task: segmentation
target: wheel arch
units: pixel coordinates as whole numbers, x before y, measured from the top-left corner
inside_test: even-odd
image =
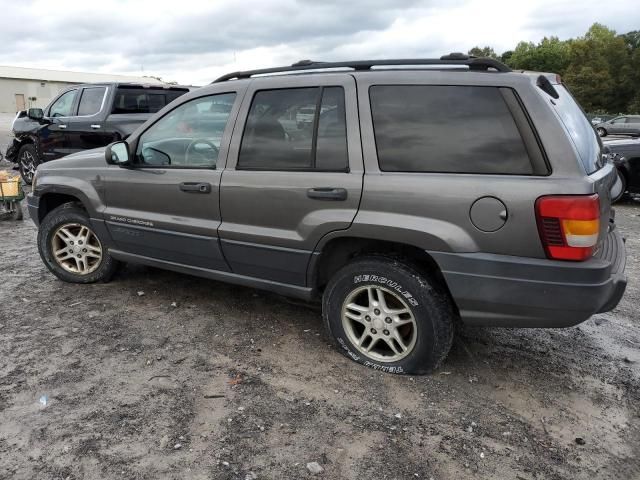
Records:
[[[83,195],[79,192],[75,192],[62,189],[62,191],[49,191],[41,194],[38,209],[38,218],[40,224],[46,216],[49,213],[60,206],[67,203],[74,203],[89,213],[87,206],[88,200],[83,199]]]
[[[448,296],[455,307],[455,302],[452,297],[440,267],[433,257],[426,250],[407,243],[351,236],[340,236],[332,238],[322,245],[321,250],[315,252],[308,269],[307,276],[308,283],[317,291],[323,291],[333,274],[349,262],[359,257],[372,256],[379,256],[396,259],[407,262],[434,282],[433,286]]]

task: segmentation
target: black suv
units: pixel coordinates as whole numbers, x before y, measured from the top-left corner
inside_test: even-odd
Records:
[[[39,108],[32,108],[18,113],[13,123],[12,129],[15,138],[7,149],[6,158],[18,164],[23,180],[30,185],[36,167],[41,163],[83,150],[105,146],[112,142],[126,138],[152,115],[183,94],[188,92],[189,88],[164,85],[148,85],[128,83],[101,83],[72,86],[65,89],[43,110]]]
[[[513,71],[497,61],[456,55],[441,59],[299,64],[293,67],[232,73],[167,105],[125,141],[39,166],[28,202],[31,217],[39,225],[38,246],[45,265],[58,277],[69,282],[87,283],[108,280],[119,261],[134,262],[310,299],[321,299],[325,321],[341,352],[367,367],[395,373],[418,373],[433,370],[449,352],[456,318],[473,325],[521,327],[567,327],[615,307],[625,291],[625,248],[614,222],[609,192],[616,179],[615,167],[603,156],[600,140],[589,121],[556,75]]]

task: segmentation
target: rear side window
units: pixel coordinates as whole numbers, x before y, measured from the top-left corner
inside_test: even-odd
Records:
[[[242,140],[237,169],[268,170],[300,170],[345,171],[348,165],[344,93],[343,87],[314,87],[258,91],[254,96],[248,116]]]
[[[78,116],[87,116],[96,114],[100,111],[106,90],[106,87],[95,87],[91,88],[83,88],[78,109]]]
[[[384,171],[452,173],[503,174],[517,174],[530,175],[534,173],[526,148],[515,121],[499,88],[495,87],[420,85],[371,86],[369,93],[380,169]]]
[[[147,88],[123,87],[119,87],[116,93],[112,111],[113,114],[124,114],[155,113],[174,100],[188,91],[184,90],[171,90]]]
[[[566,88],[562,85],[557,85],[556,89],[559,95],[558,99],[553,101],[554,107],[572,140],[584,168],[587,174],[591,174],[603,166],[602,158],[601,145],[598,137],[593,127],[580,107]]]

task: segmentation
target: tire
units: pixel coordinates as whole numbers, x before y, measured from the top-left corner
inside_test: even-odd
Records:
[[[619,192],[616,196],[611,198],[611,203],[614,204],[621,200],[625,195],[627,190],[627,181],[625,176],[620,170],[616,169],[616,173],[618,178],[618,182],[620,182],[621,186],[621,188]]]
[[[118,265],[117,261],[110,256],[103,242],[94,231],[86,212],[75,203],[66,203],[53,210],[45,217],[40,226],[37,239],[39,254],[47,267],[58,279],[71,283],[91,283],[108,281],[116,271]],[[62,251],[57,260],[54,251]],[[75,259],[81,257],[81,262]],[[69,256],[65,254],[72,252]]]
[[[436,289],[436,284],[409,264],[396,259],[382,256],[370,256],[350,262],[332,277],[323,295],[323,317],[328,330],[335,340],[340,351],[349,358],[365,366],[385,372],[401,374],[425,374],[437,369],[448,353],[452,344],[456,314],[447,296]],[[408,312],[397,315],[393,313],[403,310]],[[385,302],[380,302],[381,295]],[[397,341],[398,335],[402,342]]]
[[[600,137],[604,137],[607,136],[608,132],[603,128],[602,127],[598,127],[596,130],[598,134]]]
[[[18,161],[19,169],[22,179],[26,184],[31,185],[36,168],[41,163],[39,159],[34,145],[28,144],[21,147],[18,154]]]

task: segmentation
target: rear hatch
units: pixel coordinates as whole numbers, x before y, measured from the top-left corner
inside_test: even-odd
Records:
[[[604,158],[602,142],[584,112],[566,87],[561,83],[557,82],[555,76],[545,76],[552,84],[557,96],[552,102],[556,111],[573,143],[585,173],[593,184],[594,192],[599,195],[600,205],[600,231],[598,241],[598,248],[602,243],[608,234],[614,213],[611,204],[611,189],[617,178],[614,166]]]

